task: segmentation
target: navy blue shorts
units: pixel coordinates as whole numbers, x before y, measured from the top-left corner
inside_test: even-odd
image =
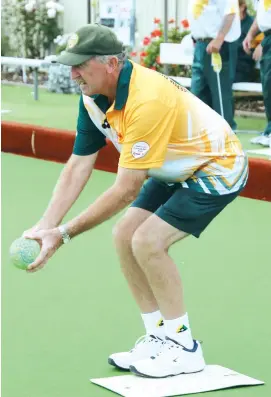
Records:
[[[132,203],[132,207],[142,208],[155,214],[166,222],[178,229],[186,233],[191,234],[198,238],[203,231],[218,214],[239,195],[241,191],[236,192],[225,195],[214,195],[198,192],[190,188],[183,188],[180,183],[168,184],[152,178],[150,178],[143,186],[136,200]]]

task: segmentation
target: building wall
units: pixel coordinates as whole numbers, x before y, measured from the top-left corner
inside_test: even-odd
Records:
[[[164,0],[136,0],[136,13],[138,37],[138,41],[142,40],[143,37],[150,34],[150,32],[153,28],[153,21],[154,17],[161,18],[163,21],[164,13]],[[69,33],[75,31],[81,26],[87,23],[88,16],[87,9],[87,0],[59,0],[65,7],[63,22],[64,32]],[[177,19],[178,23],[187,16],[187,5],[189,0],[168,0],[168,17],[171,18]],[[104,0],[89,0],[92,4],[92,16],[95,12],[95,3],[97,9],[99,1],[101,2]]]
[[[59,2],[64,6],[63,25],[64,33],[69,33],[73,32],[82,26],[86,24],[87,24],[87,0],[60,0]]]

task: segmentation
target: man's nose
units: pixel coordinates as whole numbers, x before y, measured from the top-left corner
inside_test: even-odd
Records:
[[[80,77],[80,75],[76,66],[72,66],[71,71],[71,77],[72,79],[76,79],[76,78]]]

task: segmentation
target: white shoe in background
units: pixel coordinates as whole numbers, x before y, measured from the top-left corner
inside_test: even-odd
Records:
[[[263,135],[262,134],[260,135],[255,137],[251,139],[250,138],[250,143],[255,144],[259,144]]]
[[[269,135],[263,135],[262,133],[262,135],[255,137],[250,140],[251,143],[256,144],[260,144],[264,146],[269,146],[270,136],[271,135],[267,136]]]
[[[263,138],[260,143],[262,146],[269,147],[270,143],[270,135],[265,135],[261,138]]]

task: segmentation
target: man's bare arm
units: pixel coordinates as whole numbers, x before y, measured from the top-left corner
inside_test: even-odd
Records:
[[[222,25],[218,33],[217,37],[210,42],[206,50],[209,54],[214,53],[218,53],[220,50],[222,45],[223,45],[225,38],[227,34],[230,30],[236,14],[229,14],[224,17]]]
[[[91,175],[97,157],[97,153],[86,156],[82,156],[72,155],[65,166],[54,189],[52,197],[46,210],[40,221],[38,223],[38,228],[41,229],[53,228],[59,225],[64,217],[78,197]]]
[[[244,41],[243,40],[243,45],[244,51],[249,55],[252,47],[252,42],[254,38],[259,32],[260,30],[257,22],[257,18],[255,18],[253,23],[250,28]]]
[[[123,209],[135,199],[147,175],[147,170],[139,170],[127,169],[119,167],[118,174],[114,185],[105,192],[81,214],[66,224],[67,230],[70,236],[73,237],[86,231],[105,221]]]

